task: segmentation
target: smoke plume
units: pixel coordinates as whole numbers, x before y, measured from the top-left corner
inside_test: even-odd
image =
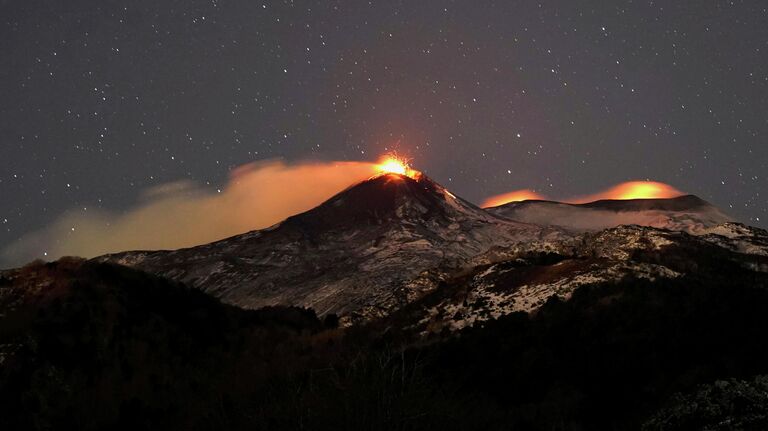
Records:
[[[375,174],[376,168],[374,163],[354,162],[302,163],[289,165],[279,161],[268,161],[244,165],[233,171],[227,185],[219,192],[204,188],[190,181],[182,181],[155,187],[145,192],[139,204],[124,213],[69,211],[50,226],[26,236],[0,251],[0,267],[18,265],[36,258],[53,259],[66,255],[90,257],[118,251],[142,249],[176,249],[210,242],[252,230],[268,227],[290,216],[312,208],[354,183],[361,181]]]

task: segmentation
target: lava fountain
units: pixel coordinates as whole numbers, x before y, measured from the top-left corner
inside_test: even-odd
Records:
[[[416,180],[420,173],[410,167],[409,160],[394,153],[390,153],[382,157],[376,167],[379,175],[388,174],[396,174],[406,176]]]

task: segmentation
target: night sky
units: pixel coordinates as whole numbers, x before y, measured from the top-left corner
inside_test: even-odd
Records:
[[[581,1],[529,2],[357,1],[301,2],[109,0],[0,1],[0,245],[49,224],[68,208],[122,210],[134,206],[144,189],[185,178],[214,189],[225,183],[230,169],[255,160],[281,158],[289,162],[305,160],[374,160],[391,148],[411,157],[415,167],[470,201],[527,187],[554,198],[595,192],[626,180],[650,178],[703,197],[745,223],[766,227],[768,221],[768,5],[765,1]]]

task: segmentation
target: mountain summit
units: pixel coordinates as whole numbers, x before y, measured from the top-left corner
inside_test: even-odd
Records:
[[[397,173],[384,173],[357,184],[336,195],[316,208],[304,213],[288,218],[284,224],[294,226],[303,226],[319,229],[356,228],[367,225],[374,225],[401,220],[417,223],[450,223],[463,216],[475,217],[479,219],[494,219],[499,217],[490,214],[470,203],[453,195],[446,189],[422,174],[418,174],[415,178]]]

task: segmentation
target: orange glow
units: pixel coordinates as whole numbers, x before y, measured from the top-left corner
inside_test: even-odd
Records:
[[[578,204],[592,202],[599,200],[607,200],[651,199],[670,198],[677,197],[685,194],[670,185],[664,183],[651,181],[629,181],[612,187],[599,193],[569,198],[561,200],[561,202]],[[484,200],[481,206],[487,208],[502,205],[507,203],[528,200],[546,200],[549,198],[527,189],[523,189],[490,197]]]
[[[414,178],[418,175],[418,172],[410,167],[408,160],[393,153],[384,156],[376,166],[377,171],[381,174],[388,174],[392,173],[406,176]]]
[[[522,189],[490,197],[483,201],[480,207],[488,208],[497,206],[512,202],[515,202],[527,200],[544,200],[545,197],[531,190],[526,189]]]
[[[682,192],[667,184],[659,182],[647,181],[630,181],[615,186],[602,192],[596,194],[569,199],[565,202],[574,203],[583,203],[606,199],[622,200],[637,199],[648,199],[671,198],[683,195]]]

